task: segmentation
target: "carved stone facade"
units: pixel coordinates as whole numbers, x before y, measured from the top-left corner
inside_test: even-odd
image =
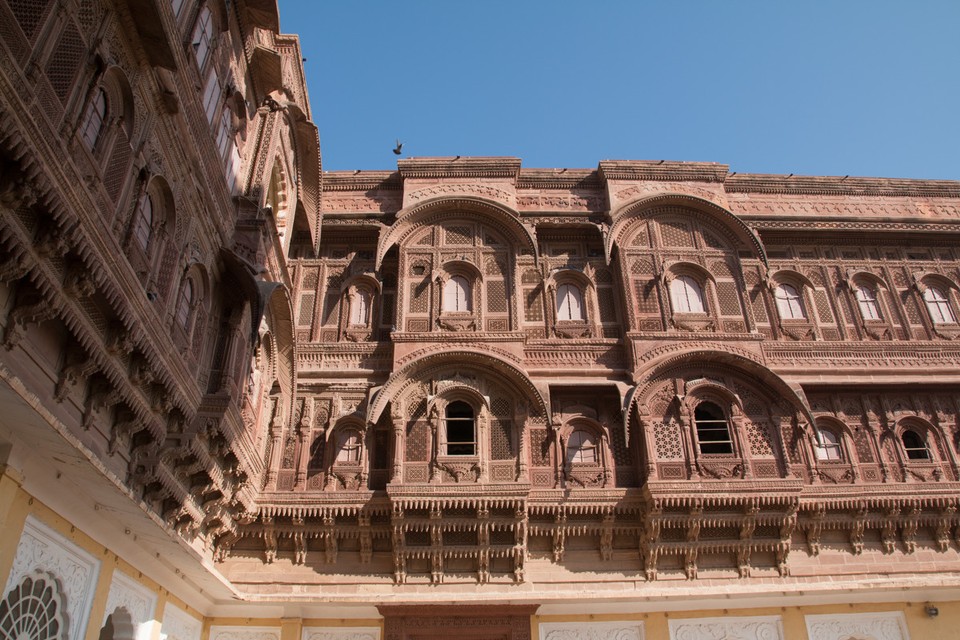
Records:
[[[0,1],[0,450],[10,491],[0,494],[0,516],[10,515],[0,566],[12,602],[34,593],[44,615],[61,607],[70,640],[85,637],[88,617],[119,637],[159,633],[178,640],[380,638],[437,637],[468,629],[470,637],[529,638],[535,605],[637,612],[631,603],[683,602],[687,609],[735,596],[765,604],[843,601],[867,581],[889,602],[922,598],[960,600],[960,182],[738,174],[717,163],[603,161],[594,169],[526,169],[518,158],[403,158],[395,171],[321,172],[318,134],[306,96],[298,39],[280,34],[276,3],[262,0]],[[738,617],[739,622],[670,619],[675,637],[783,637],[778,621]],[[643,638],[646,627],[632,619],[577,631],[568,620],[542,620],[544,637]],[[104,561],[46,532],[32,508],[103,544]],[[329,618],[359,620],[356,625],[324,625]],[[474,609],[433,609],[456,601]],[[97,576],[113,554],[113,573]]]

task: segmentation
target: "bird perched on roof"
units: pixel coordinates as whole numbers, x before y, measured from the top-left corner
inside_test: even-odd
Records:
[[[402,151],[403,143],[401,143],[398,138],[396,142],[396,146],[393,150],[394,155],[401,155]]]

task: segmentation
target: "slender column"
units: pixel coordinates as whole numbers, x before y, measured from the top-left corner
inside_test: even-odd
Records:
[[[528,407],[526,402],[519,402],[514,415],[514,425],[517,436],[517,453],[518,457],[517,476],[517,482],[526,479],[528,475],[528,446],[527,439],[529,435],[527,423],[529,415]]]
[[[744,433],[745,429],[743,414],[738,411],[731,419],[732,427],[732,435],[735,440],[735,446],[743,465],[742,477],[747,478],[752,477],[752,471],[750,467],[750,461],[749,442]]]
[[[299,442],[299,457],[297,465],[295,488],[299,490],[305,489],[306,479],[310,456],[310,452],[312,440],[312,430],[311,426],[312,422],[309,409],[312,405],[312,401],[309,402],[305,401],[301,416],[298,432]]]
[[[613,469],[615,462],[609,442],[608,429],[604,428],[601,434],[600,441],[600,450],[601,460],[603,464],[603,487],[606,488],[612,486],[613,474]]]
[[[274,407],[273,418],[270,429],[271,447],[270,459],[267,470],[266,479],[266,490],[275,490],[277,485],[277,477],[282,455],[283,412],[282,407],[281,398],[274,398]]]
[[[647,479],[654,479],[658,477],[656,462],[656,444],[653,429],[653,425],[648,415],[638,415],[638,419],[641,429],[645,451]]]
[[[687,452],[687,458],[688,474],[690,478],[700,478],[699,463],[699,454],[698,447],[694,444],[691,428],[691,419],[687,416],[687,407],[681,404],[678,413],[678,419],[680,423],[683,436],[684,446]]]
[[[395,401],[391,406],[391,415],[393,439],[393,459],[390,482],[394,483],[398,483],[402,482],[403,472],[404,442],[404,420],[402,412]]]

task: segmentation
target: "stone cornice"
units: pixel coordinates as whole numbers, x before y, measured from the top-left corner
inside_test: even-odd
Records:
[[[395,171],[336,171],[334,172],[323,172],[324,192],[357,191],[362,191],[382,189],[393,190],[403,189],[399,173]]]
[[[390,334],[392,342],[409,342],[431,344],[438,343],[465,343],[469,344],[499,342],[523,342],[526,337],[524,333],[520,331],[496,333],[490,332],[443,332],[413,333],[396,331]]]
[[[853,510],[862,507],[876,509],[881,509],[900,504],[917,503],[929,508],[940,508],[957,504],[960,491],[960,482],[941,482],[932,484],[926,482],[922,492],[918,492],[916,485],[891,483],[875,484],[857,484],[842,488],[837,485],[809,485],[802,488],[800,511],[813,511],[819,508]]]
[[[433,157],[411,158],[402,159],[398,161],[398,168],[401,176],[405,179],[415,178],[424,179],[459,178],[506,178],[516,180],[520,171],[521,159],[512,157],[457,157]]]
[[[605,181],[614,180],[690,181],[721,183],[725,181],[728,173],[729,166],[724,164],[704,162],[645,161],[605,160],[599,163],[598,168],[600,178]]]
[[[602,185],[598,171],[587,169],[522,169],[517,180],[517,189],[600,189]]]
[[[801,494],[803,483],[799,478],[778,478],[774,479],[750,480],[648,481],[642,490],[652,499],[663,500],[663,506],[685,506],[692,500],[707,506],[716,505],[728,505],[755,501],[759,506],[794,503]]]
[[[724,187],[727,192],[812,195],[848,195],[911,196],[960,198],[960,181],[823,176],[808,176],[769,174],[733,174],[726,178]]]
[[[800,231],[807,233],[815,232],[820,233],[827,231],[844,232],[901,232],[922,233],[944,232],[955,233],[960,230],[960,221],[923,222],[919,221],[885,222],[871,222],[860,219],[840,220],[825,220],[821,218],[816,220],[815,227],[811,222],[811,218],[783,219],[762,219],[748,214],[738,214],[743,218],[749,220],[752,227],[758,231],[766,231],[770,230],[791,232]]]

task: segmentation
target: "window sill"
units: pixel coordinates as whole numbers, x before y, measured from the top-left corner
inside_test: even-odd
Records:
[[[437,456],[437,461],[441,463],[446,462],[472,462],[479,463],[480,459],[478,455],[474,454],[466,454],[462,455],[456,454],[443,454]]]
[[[463,313],[457,312],[443,312],[436,321],[440,328],[449,331],[477,331],[477,317],[473,313],[467,312]]]
[[[671,321],[673,327],[679,330],[696,332],[705,331],[711,331],[716,329],[716,320],[706,313],[689,313],[681,312],[672,314]]]

